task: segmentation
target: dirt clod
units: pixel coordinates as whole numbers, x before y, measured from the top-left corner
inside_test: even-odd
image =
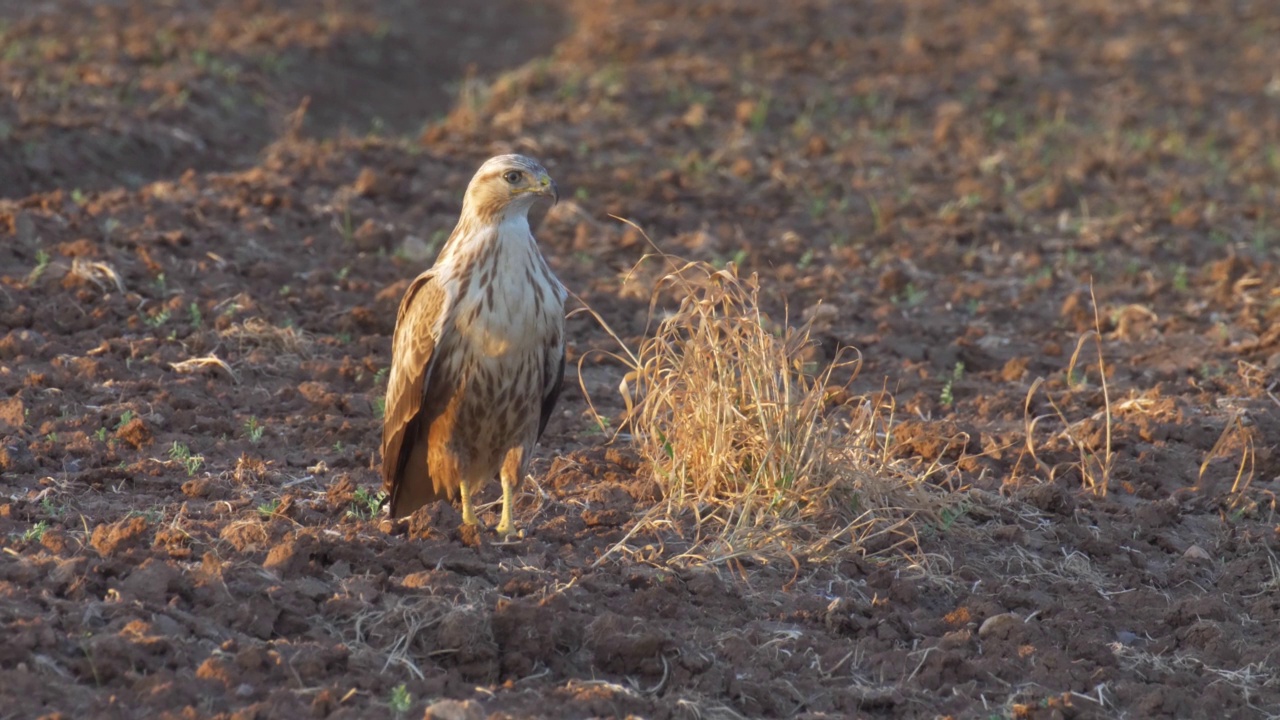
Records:
[[[408,518],[408,531],[411,538],[425,539],[435,537],[450,538],[459,537],[463,530],[461,514],[454,508],[453,504],[447,501],[438,501],[421,507]]]
[[[141,450],[151,443],[153,439],[152,433],[144,420],[139,417],[135,417],[116,431],[116,437],[132,446],[136,449]]]
[[[485,716],[481,706],[473,701],[440,700],[427,707],[423,716],[423,720],[482,720]]]
[[[127,518],[111,524],[101,524],[95,527],[89,543],[103,556],[110,556],[118,553],[136,548],[143,544],[144,537],[148,534],[150,527],[147,521],[142,517],[137,516]]]
[[[12,397],[0,401],[0,427],[9,430],[15,430],[21,428],[25,422],[25,406],[20,397]]]
[[[1044,512],[1059,515],[1069,515],[1075,509],[1075,502],[1070,493],[1056,483],[1042,483],[1029,488],[1022,494],[1027,502]]]

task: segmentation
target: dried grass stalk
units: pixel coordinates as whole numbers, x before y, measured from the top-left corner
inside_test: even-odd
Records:
[[[194,373],[212,367],[223,371],[237,383],[240,379],[229,365],[214,354],[202,357],[192,358],[175,363],[171,363],[170,367],[178,373]]]

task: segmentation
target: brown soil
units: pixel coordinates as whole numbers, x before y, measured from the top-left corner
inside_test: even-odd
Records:
[[[0,716],[5,717],[721,717],[1244,718],[1280,715],[1274,636],[1280,623],[1280,546],[1273,499],[1280,486],[1280,12],[1266,3],[913,2],[489,2],[464,12],[399,1],[0,3],[0,395]],[[377,485],[378,410],[396,302],[452,226],[466,179],[485,156],[513,149],[542,158],[570,197],[535,223],[559,277],[631,342],[644,333],[648,294],[623,278],[649,246],[610,214],[633,219],[666,251],[761,273],[769,312],[812,317],[822,353],[852,344],[866,360],[850,391],[889,390],[898,402],[891,451],[916,462],[937,506],[914,518],[915,544],[887,554],[851,546],[836,560],[748,557],[712,564],[688,556],[691,526],[628,534],[661,494],[634,453],[595,427],[580,387],[617,423],[619,366],[595,355],[575,373],[517,505],[524,538],[500,545],[490,530],[460,531],[455,510],[437,505],[396,528],[361,502]],[[586,314],[569,319],[572,359],[611,341]]]

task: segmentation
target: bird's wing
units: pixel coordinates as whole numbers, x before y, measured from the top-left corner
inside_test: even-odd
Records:
[[[545,430],[552,412],[562,391],[566,362],[565,344],[561,332],[559,342],[549,349],[547,360],[547,371],[544,376],[544,389],[538,433],[539,440]]]
[[[437,354],[436,350],[449,308],[449,294],[429,269],[417,277],[407,290],[400,304],[393,338],[392,357],[385,402],[382,450],[383,490],[388,494],[393,512],[402,484],[402,471],[417,435],[417,423],[424,401],[431,392],[431,378]]]

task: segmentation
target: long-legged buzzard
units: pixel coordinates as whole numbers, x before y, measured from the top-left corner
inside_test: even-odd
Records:
[[[531,451],[544,430],[562,387],[564,368],[564,287],[552,273],[531,234],[527,213],[537,198],[557,199],[557,186],[540,163],[519,155],[501,155],[488,160],[478,170],[467,188],[459,221],[432,268],[415,278],[401,301],[394,334],[383,431],[383,476],[392,518],[406,517],[422,505],[460,493],[464,524],[477,524],[472,496],[483,483],[500,474],[503,491],[502,515],[497,531],[504,536],[515,531],[512,515],[513,496]]]

